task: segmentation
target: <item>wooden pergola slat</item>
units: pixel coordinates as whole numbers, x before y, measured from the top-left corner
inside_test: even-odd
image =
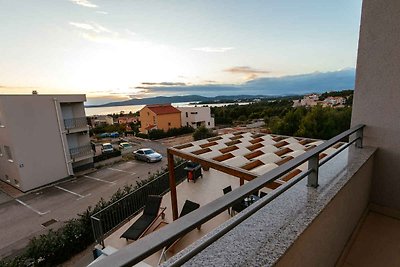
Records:
[[[258,176],[244,169],[239,168],[227,165],[217,161],[210,159],[206,159],[180,150],[172,147],[167,149],[167,155],[169,174],[169,181],[171,196],[171,203],[173,219],[175,221],[178,217],[177,194],[176,189],[176,183],[174,165],[174,155],[182,158],[188,160],[201,164],[203,168],[212,168],[230,175],[240,178],[240,185],[244,185],[244,180],[250,181]]]

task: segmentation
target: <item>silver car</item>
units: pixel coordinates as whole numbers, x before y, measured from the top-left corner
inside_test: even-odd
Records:
[[[134,152],[133,152],[136,159],[138,160],[142,160],[148,162],[154,162],[161,161],[162,159],[162,155],[149,148],[142,148],[144,149],[140,149]]]

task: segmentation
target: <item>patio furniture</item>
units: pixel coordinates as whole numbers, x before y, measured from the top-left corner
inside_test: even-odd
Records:
[[[183,218],[182,217],[197,209],[200,207],[200,204],[193,202],[189,200],[186,200],[179,216],[179,218]],[[181,239],[183,236],[179,238],[172,243],[164,247],[161,253],[160,259],[159,260],[158,265],[160,265],[162,259],[166,260],[167,259],[166,254],[168,250],[181,240]],[[196,229],[200,230],[200,226]]]
[[[246,207],[248,207],[252,204],[259,200],[261,198],[257,195],[251,195],[247,197],[243,200],[243,202],[245,206]]]
[[[160,216],[162,217],[164,216],[164,212],[166,208],[162,208],[160,213],[159,213],[162,197],[154,195],[149,195],[147,199],[147,203],[144,209],[143,213],[121,236],[121,238],[125,238],[126,240],[130,239],[131,240],[136,240],[142,237],[152,226]]]
[[[189,161],[188,160],[186,167],[183,169],[187,171],[187,182],[192,181],[195,183],[198,177],[203,177],[201,167],[201,165],[195,162]]]

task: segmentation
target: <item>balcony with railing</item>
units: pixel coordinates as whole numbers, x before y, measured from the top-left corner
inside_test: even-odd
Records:
[[[346,222],[348,226],[343,226],[344,216],[339,209],[334,209],[332,213],[338,215],[337,225],[330,225],[333,232],[343,231],[333,237],[323,231],[320,238],[327,238],[323,245],[318,242],[312,242],[313,253],[319,249],[332,249],[331,257],[325,261],[329,265],[338,258],[347,240],[365,207],[369,190],[371,161],[375,150],[370,148],[362,148],[362,125],[353,128],[325,142],[290,137],[253,135],[249,137],[240,133],[229,137],[229,141],[220,136],[197,144],[189,144],[168,149],[168,162],[172,162],[174,155],[200,163],[205,169],[211,168],[198,183],[185,182],[175,187],[174,170],[169,171],[171,191],[164,196],[162,204],[168,209],[165,226],[130,244],[118,237],[135,221],[136,217],[105,240],[105,246],[112,246],[120,250],[95,263],[99,266],[132,266],[142,261],[153,266],[159,263],[158,259],[168,259],[163,265],[179,266],[183,264],[190,266],[207,265],[220,266],[241,265],[273,265],[284,259],[284,254],[290,252],[307,232],[321,230],[314,222],[331,218],[329,206],[336,202],[342,197],[358,197],[351,203],[346,203],[351,214]],[[268,194],[231,218],[226,211],[233,205],[260,189]],[[186,198],[202,204],[199,209],[178,220],[178,208]],[[243,144],[248,141],[252,144],[244,148],[253,151],[245,155],[250,162],[246,164],[240,156],[241,148],[240,139]],[[270,164],[262,161],[270,157],[271,143],[276,149],[274,154],[282,159]],[[180,241],[163,256],[163,248],[179,239]],[[222,189],[228,185],[233,185],[234,191],[223,196]],[[304,146],[304,152],[292,151],[300,145]],[[211,148],[215,146],[223,155],[219,155]],[[352,135],[348,143],[342,141]],[[307,237],[315,238],[315,234]],[[201,230],[195,229],[201,226]]]
[[[69,149],[71,159],[75,162],[93,157],[94,155],[94,153],[90,144],[89,144],[81,146],[72,148]]]
[[[74,118],[64,119],[64,126],[67,133],[71,133],[83,131],[88,131],[89,128],[88,125],[86,117],[80,117],[78,118]]]

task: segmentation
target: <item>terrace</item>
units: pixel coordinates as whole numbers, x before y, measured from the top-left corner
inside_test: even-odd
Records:
[[[292,178],[246,209],[202,237],[165,262],[164,266],[333,266],[399,266],[400,204],[399,154],[400,148],[398,119],[400,115],[399,103],[400,93],[399,40],[400,5],[398,0],[379,1],[364,0],[363,4],[357,64],[357,71],[352,114],[352,128],[260,176],[245,183],[245,175],[241,176],[244,184],[233,191],[201,207],[195,211],[165,226],[158,231],[148,235],[97,262],[95,266],[133,266],[157,252],[170,242],[192,231],[198,226],[224,213],[229,206],[255,190],[263,188],[269,183],[277,180],[308,161],[309,165],[306,171]],[[319,155],[345,137],[357,133],[350,140],[355,141],[356,145],[341,145],[342,153],[327,156],[318,163]],[[180,202],[179,185],[177,189],[177,197],[171,192],[178,204],[171,203],[171,208],[175,210]],[[181,149],[169,149],[169,160],[173,159],[173,153],[178,154]],[[198,159],[203,166],[215,163],[207,159]],[[364,128],[358,124],[366,125],[362,133],[358,130]],[[215,166],[223,170],[228,168]]]
[[[262,134],[257,134],[246,132],[239,132],[177,146],[169,149],[171,151],[181,157],[202,163],[204,169],[202,178],[198,178],[195,183],[185,181],[179,184],[163,196],[162,207],[167,207],[165,219],[159,219],[149,232],[158,231],[159,227],[170,224],[177,219],[177,214],[186,199],[200,204],[201,207],[213,202],[223,196],[223,189],[230,185],[234,190],[245,184],[245,180],[251,180],[270,171],[286,163],[323,143],[321,140]],[[202,224],[200,229],[196,229],[182,235],[180,240],[166,252],[166,257],[162,258],[160,249],[148,257],[143,261],[152,266],[156,266],[166,258],[170,258],[230,220],[231,216],[225,210]],[[260,190],[268,194],[293,179],[308,173],[308,162],[304,162],[286,174],[273,181],[267,183]],[[122,249],[137,242],[128,241],[120,237],[140,215],[140,214],[126,223],[104,240],[103,245],[118,249]],[[323,151],[323,153],[319,153],[318,160],[330,157],[344,149],[342,157],[346,157],[348,152],[346,148],[349,144],[338,142]],[[172,171],[169,179],[175,179]],[[169,153],[169,163],[173,162]]]

